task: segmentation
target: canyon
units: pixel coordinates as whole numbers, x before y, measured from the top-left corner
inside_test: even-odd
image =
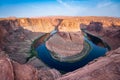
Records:
[[[119,80],[120,78],[120,27],[120,18],[106,17],[69,17],[58,16],[54,17],[50,17],[30,18],[0,18],[0,79],[3,80]],[[99,37],[109,45],[112,51],[108,51],[105,56],[99,58],[94,60],[83,67],[76,70],[75,71],[64,74],[62,74],[58,71],[54,69],[52,69],[48,67],[41,61],[36,57],[35,56],[31,58],[31,50],[33,42],[39,37],[45,34],[45,33],[49,33],[53,30],[54,30],[56,25],[59,23],[59,19],[63,20],[61,24],[59,26],[59,31],[62,32],[75,32],[80,31],[80,28],[86,30],[90,33],[94,35]],[[39,40],[33,45],[35,46],[39,45],[40,41]]]

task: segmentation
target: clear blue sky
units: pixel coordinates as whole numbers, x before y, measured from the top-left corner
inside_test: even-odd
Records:
[[[22,17],[31,17],[48,16],[107,16],[120,17],[120,0],[0,0],[0,17],[7,17],[11,16]]]

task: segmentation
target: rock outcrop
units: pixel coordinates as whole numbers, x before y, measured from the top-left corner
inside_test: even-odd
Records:
[[[101,57],[89,63],[89,64],[82,68],[76,70],[72,72],[68,73],[57,79],[58,80],[119,80],[120,78],[120,48],[117,49],[113,51],[108,52],[105,57]]]
[[[33,67],[34,66],[24,64],[20,64],[14,61],[13,61],[10,59],[9,58],[7,55],[4,54],[6,53],[0,52],[0,80],[54,80],[62,75],[56,70],[54,69],[42,69],[38,70]]]
[[[115,25],[111,24],[113,25],[106,27],[108,28],[104,27],[103,27],[102,23],[98,22],[92,22],[88,25],[81,25],[81,27],[85,27],[82,29],[85,29],[94,35],[95,35],[99,37],[109,44],[112,50],[117,48],[120,47],[120,43],[119,45],[120,41],[120,26]]]

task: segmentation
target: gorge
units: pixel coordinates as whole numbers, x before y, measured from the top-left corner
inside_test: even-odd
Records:
[[[92,61],[94,59],[100,56],[103,56],[108,50],[109,47],[101,47],[101,46],[98,46],[93,43],[92,41],[89,40],[89,41],[87,37],[84,37],[84,43],[83,43],[83,46],[84,48],[80,52],[79,51],[76,52],[76,50],[75,49],[78,48],[78,50],[80,50],[81,47],[82,47],[82,45],[79,44],[79,43],[81,40],[79,40],[79,37],[81,37],[82,35],[81,36],[77,36],[77,34],[80,34],[80,32],[72,33],[70,32],[69,35],[74,35],[74,36],[72,36],[72,40],[74,42],[73,40],[73,37],[75,39],[76,36],[78,37],[78,40],[77,41],[75,41],[76,43],[72,43],[71,48],[70,45],[68,45],[68,44],[71,44],[71,42],[62,41],[62,40],[60,40],[56,37],[54,39],[52,39],[53,43],[51,43],[50,48],[47,48],[47,47],[50,43],[48,44],[47,41],[49,41],[50,38],[53,36],[56,36],[55,34],[58,34],[57,36],[59,36],[59,34],[57,32],[52,35],[49,34],[49,36],[48,35],[46,36],[46,35],[41,36],[38,40],[40,40],[40,39],[44,39],[43,42],[41,42],[41,44],[39,44],[39,46],[37,46],[37,48],[35,49],[37,51],[37,56],[38,56],[38,58],[40,58],[40,60],[42,60],[44,63],[46,63],[47,65],[50,66],[50,67],[55,68],[63,72],[68,72],[68,71],[72,71],[85,65],[85,64],[87,64],[89,61]],[[51,51],[52,46],[54,46],[56,49],[58,46],[55,45],[58,45],[62,47],[57,49],[60,49],[58,52]],[[96,39],[94,40],[94,38],[92,37],[94,42],[96,40],[96,43],[103,44],[102,46],[106,46],[104,43],[102,43],[102,41],[100,42],[100,39],[98,37],[97,40]],[[64,33],[65,36],[67,33],[61,32],[61,33]],[[74,47],[75,44],[78,44],[76,47]],[[63,46],[67,46],[65,47],[65,50]],[[70,48],[70,49],[68,49],[68,51],[67,51],[67,48]],[[72,52],[72,49],[75,48]],[[78,48],[79,46],[80,45],[80,48]],[[61,36],[62,38],[63,36]],[[64,38],[65,40],[66,38]],[[56,42],[55,40],[57,40]],[[61,49],[63,47],[63,49]],[[60,54],[62,52],[62,54]],[[67,55],[65,55],[67,53]],[[62,56],[64,54],[64,56]],[[86,33],[83,33],[86,34]],[[62,43],[59,42],[62,42]],[[78,41],[78,43],[77,42]],[[76,35],[75,34],[76,34]],[[69,39],[68,39],[69,40]],[[42,41],[42,40],[41,40]],[[65,43],[64,43],[65,42]],[[62,43],[63,43],[63,44]],[[68,44],[67,44],[68,43]],[[68,46],[67,45],[68,45]],[[55,46],[56,46],[56,47]],[[64,52],[65,52],[65,53]],[[67,52],[68,52],[68,53]],[[78,53],[77,53],[78,52]]]
[[[4,65],[4,70],[2,66],[0,68],[0,79],[5,80],[6,76],[9,80],[40,80],[80,80],[102,80],[100,79],[107,80],[119,80],[120,78],[119,72],[120,64],[120,36],[120,20],[119,18],[107,17],[67,17],[55,16],[57,17],[52,17],[32,18],[1,18],[0,21],[0,65]],[[62,26],[59,29],[60,32],[77,32],[80,30],[80,26],[83,30],[87,30],[91,35],[93,35],[100,38],[99,39],[98,41],[103,41],[102,43],[100,42],[100,44],[94,41],[89,36],[90,43],[92,42],[96,45],[103,47],[108,47],[108,44],[112,50],[107,52],[104,56],[96,59],[90,62],[83,67],[71,72],[69,72],[65,74],[60,74],[60,72],[55,69],[50,68],[46,66],[43,62],[33,55],[36,55],[36,51],[34,49],[42,43],[45,37],[41,38],[43,39],[38,39],[39,37],[44,35],[45,33],[48,37],[48,35],[55,27],[59,22],[58,18],[59,19],[63,19],[62,23],[58,26]],[[97,52],[96,49],[92,52]],[[5,66],[7,65],[11,66],[9,67]],[[31,53],[33,53],[32,55],[31,57]],[[105,76],[110,76],[108,77]]]

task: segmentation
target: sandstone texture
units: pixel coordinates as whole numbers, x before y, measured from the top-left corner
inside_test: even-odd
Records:
[[[43,68],[39,69],[39,70],[30,65],[24,64],[20,64],[16,62],[11,60],[5,53],[1,52],[0,53],[0,80],[54,80],[62,75],[56,70],[54,69],[49,69],[45,68],[47,69],[41,69]]]
[[[106,80],[119,80],[120,78],[120,43],[120,18],[106,17],[65,17],[57,16],[55,17],[51,17],[31,18],[0,18],[0,80],[57,80]],[[33,42],[33,41],[42,35],[47,33],[48,35],[58,24],[60,19],[62,19],[61,25],[60,23],[59,26],[59,31],[61,32],[65,32],[68,37],[63,41],[67,41],[68,40],[66,39],[71,37],[68,35],[75,35],[72,33],[77,32],[79,32],[81,27],[82,30],[85,30],[90,33],[99,37],[110,45],[111,49],[112,50],[105,55],[107,56],[101,57],[91,62],[87,65],[84,67],[69,73],[64,74],[63,73],[62,78],[60,74],[57,70],[48,68],[47,66],[36,58],[27,59],[31,56],[30,52],[31,50],[31,46]],[[39,45],[41,41],[38,39],[32,47],[34,48],[38,46]],[[71,38],[71,43],[72,39],[79,40],[76,38]],[[65,35],[62,33],[60,33],[60,35]],[[58,48],[62,46],[58,45]],[[61,36],[60,38],[57,39],[61,39]],[[82,44],[82,43],[83,42],[79,43]]]

